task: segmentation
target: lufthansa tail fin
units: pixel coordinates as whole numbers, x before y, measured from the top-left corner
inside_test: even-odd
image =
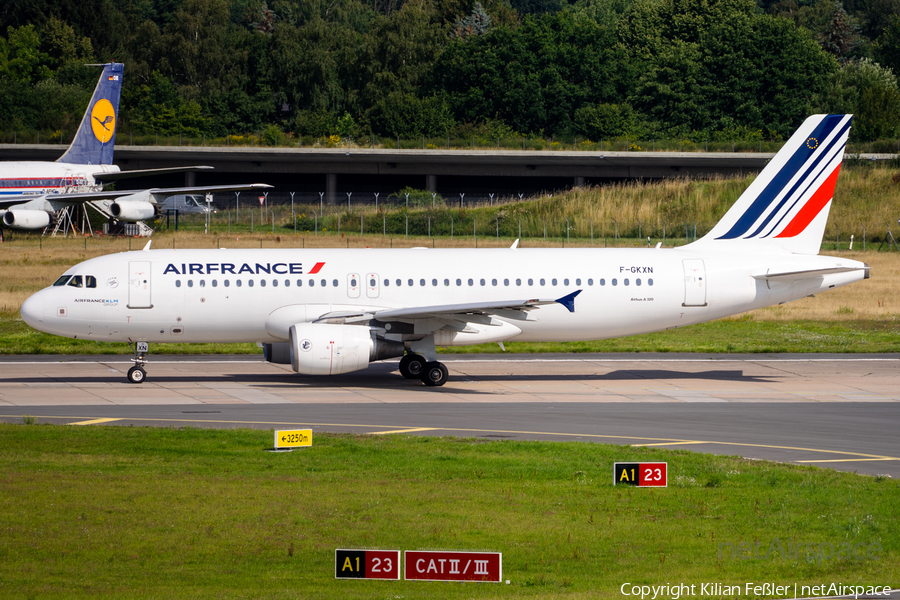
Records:
[[[118,111],[123,75],[124,65],[119,63],[103,64],[103,72],[93,94],[74,140],[61,158],[57,162],[76,164],[107,165],[112,164],[117,122]]]
[[[807,119],[712,230],[695,244],[699,246],[751,252],[764,251],[783,251],[792,253],[815,255],[819,252],[850,128],[852,115],[814,115]]]

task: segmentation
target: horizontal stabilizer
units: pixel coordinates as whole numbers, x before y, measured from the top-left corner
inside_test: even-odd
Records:
[[[752,277],[759,280],[770,280],[786,282],[814,277],[865,270],[868,277],[868,266],[864,267],[832,267],[816,269],[790,270],[785,270],[775,271],[770,269],[768,273],[762,274],[756,274]]]

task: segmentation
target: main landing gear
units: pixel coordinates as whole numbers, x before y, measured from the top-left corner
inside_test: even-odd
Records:
[[[420,379],[425,385],[434,387],[438,386],[442,386],[447,382],[449,375],[448,370],[444,364],[436,361],[428,362],[423,356],[413,353],[407,353],[401,360],[399,366],[400,373],[407,379]]]
[[[134,354],[131,360],[136,364],[127,372],[127,378],[130,383],[138,384],[143,383],[146,377],[146,372],[143,367],[147,364],[147,360],[145,355],[149,353],[149,344],[146,342],[138,342],[134,344],[130,344],[133,350]]]

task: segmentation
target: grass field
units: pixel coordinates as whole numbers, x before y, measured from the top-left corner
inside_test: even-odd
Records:
[[[744,587],[745,583],[894,585],[900,584],[900,530],[897,509],[900,481],[813,468],[675,451],[581,443],[515,442],[404,436],[316,435],[313,448],[287,453],[263,452],[273,444],[271,431],[0,425],[0,598],[60,598],[589,598],[620,597],[621,584],[643,585],[719,583]],[[503,552],[503,584],[335,581],[335,548],[483,550]],[[667,461],[671,486],[652,490],[611,485],[614,461]],[[858,556],[840,556],[848,543]]]

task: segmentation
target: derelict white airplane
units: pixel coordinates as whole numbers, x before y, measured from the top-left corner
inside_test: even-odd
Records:
[[[76,135],[67,151],[56,162],[38,161],[16,161],[0,162],[0,216],[7,227],[27,230],[42,229],[50,225],[65,207],[92,201],[113,200],[107,210],[116,219],[132,222],[150,219],[158,214],[159,203],[166,197],[178,194],[207,194],[219,192],[265,189],[272,186],[260,184],[149,189],[124,191],[102,191],[102,182],[111,182],[126,178],[180,172],[210,170],[209,166],[200,166],[124,171],[112,164],[124,65],[119,63],[108,63],[104,68]]]
[[[294,372],[316,375],[345,373],[366,368],[370,361],[402,356],[400,373],[435,387],[447,382],[447,368],[437,360],[435,347],[491,342],[588,340],[631,335],[690,325],[770,305],[784,303],[869,277],[868,265],[854,260],[818,255],[851,122],[851,115],[819,115],[809,117],[707,236],[686,246],[668,249],[520,249],[418,249],[152,250],[134,251],[90,259],[70,269],[51,286],[31,296],[21,307],[22,318],[35,329],[66,337],[133,343],[136,357],[127,379],[140,384],[149,343],[182,342],[262,342],[267,361],[292,365]]]

